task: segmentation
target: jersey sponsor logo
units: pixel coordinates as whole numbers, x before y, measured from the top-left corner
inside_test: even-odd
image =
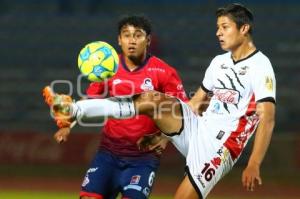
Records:
[[[239,92],[237,90],[229,89],[216,88],[213,92],[214,96],[214,98],[224,103],[231,104],[238,104],[240,96]]]
[[[150,78],[145,78],[142,85],[141,84],[141,89],[145,91],[155,90],[154,89],[154,87],[152,83],[152,79]]]
[[[196,175],[196,178],[200,183],[203,188],[207,187],[205,185],[205,184],[202,179],[202,175]]]
[[[215,137],[219,140],[221,140],[225,133],[224,131],[220,130],[217,136]]]
[[[265,76],[265,86],[268,91],[273,91],[273,81],[272,77],[267,76],[266,78]]]
[[[130,185],[131,184],[138,184],[140,180],[141,176],[139,175],[135,175],[131,177]]]
[[[217,153],[221,160],[223,162],[227,160],[230,154],[229,150],[223,146],[221,147],[220,147],[218,151],[217,152]]]
[[[166,72],[165,69],[159,68],[150,68],[146,69],[149,71],[153,71]]]
[[[242,66],[238,72],[239,75],[245,75],[246,74],[249,67],[247,66],[243,66],[243,68]]]
[[[224,65],[226,64],[221,64],[220,68],[223,69],[228,69],[228,66]]]
[[[220,110],[220,104],[218,102],[213,105],[213,109],[212,112],[218,114]]]

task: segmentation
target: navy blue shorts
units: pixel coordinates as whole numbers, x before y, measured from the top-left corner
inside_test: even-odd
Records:
[[[139,199],[146,199],[150,194],[157,169],[159,166],[159,160],[155,158],[133,158],[129,158],[117,156],[107,151],[99,151],[96,155],[89,168],[83,181],[80,196],[86,196],[95,197],[101,199],[103,198],[108,199],[116,198],[119,192],[122,194],[122,198]]]

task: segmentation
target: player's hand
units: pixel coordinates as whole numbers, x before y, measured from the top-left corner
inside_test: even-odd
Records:
[[[159,155],[163,154],[162,153],[165,149],[169,141],[169,140],[160,133],[155,133],[157,134],[145,135],[137,141],[137,144],[140,150],[143,151],[154,151]]]
[[[242,177],[242,183],[245,189],[249,191],[254,191],[254,190],[257,185],[262,185],[262,180],[260,176],[260,169],[259,165],[248,165],[243,172]]]
[[[54,138],[57,143],[61,143],[66,142],[71,131],[71,128],[69,127],[63,127],[65,128],[61,128],[54,134]]]

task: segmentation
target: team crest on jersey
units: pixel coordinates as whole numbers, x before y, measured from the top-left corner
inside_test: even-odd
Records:
[[[249,67],[248,66],[245,66],[241,67],[239,71],[239,75],[245,75],[246,74]]]
[[[268,75],[265,79],[265,86],[268,91],[273,91],[273,81],[272,77],[268,77]]]
[[[141,84],[141,89],[145,91],[147,91],[154,90],[154,86],[153,86],[151,78],[145,78],[142,85]]]
[[[141,176],[139,175],[136,175],[132,176],[130,183],[131,184],[138,184],[140,180]]]

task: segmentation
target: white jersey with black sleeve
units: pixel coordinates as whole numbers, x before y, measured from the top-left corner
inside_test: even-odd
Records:
[[[230,52],[222,55],[216,56],[212,61],[206,72],[202,84],[202,88],[207,92],[212,92],[213,95],[210,102],[209,106],[204,114],[204,117],[209,118],[211,117],[215,120],[219,120],[221,125],[224,123],[231,129],[236,129],[239,119],[249,111],[249,106],[254,105],[258,102],[268,101],[275,102],[276,89],[275,84],[275,78],[272,66],[268,58],[260,51],[256,51],[244,59],[234,63]]]
[[[276,87],[276,82],[272,66],[268,58],[261,51],[256,51],[244,59],[234,62],[230,52],[215,57],[207,69],[201,86],[203,90],[209,93],[211,98],[208,108],[201,116],[194,114],[187,104],[181,102],[183,117],[183,126],[182,131],[172,137],[172,142],[176,147],[186,158],[186,168],[187,174],[191,182],[199,194],[204,198],[218,181],[230,170],[240,156],[248,141],[253,134],[260,121],[256,112],[256,104],[260,102],[270,102],[275,103]]]

